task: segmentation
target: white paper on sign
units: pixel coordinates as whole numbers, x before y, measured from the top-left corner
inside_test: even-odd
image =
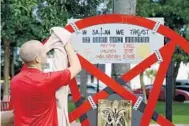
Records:
[[[157,50],[164,46],[164,36],[163,36],[158,33],[154,34],[154,30],[158,30],[159,26],[164,23],[164,19],[162,18],[149,18],[152,20],[157,21],[157,22],[153,30],[152,30],[142,27],[134,25],[126,24],[115,23],[111,24],[104,24],[96,25],[84,28],[79,30],[80,34],[76,33],[72,33],[72,39],[71,39],[74,50],[75,50],[82,56],[94,64],[115,63],[137,63],[143,60],[153,53],[154,53],[154,50]],[[79,20],[80,19],[73,20],[75,19],[69,21],[68,23],[76,24],[74,22]],[[76,31],[77,33],[77,28]]]

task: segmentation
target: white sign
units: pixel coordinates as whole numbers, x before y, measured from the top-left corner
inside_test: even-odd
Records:
[[[112,23],[114,24],[102,24],[89,27],[79,30],[78,32],[74,32],[72,35],[72,44],[74,49],[81,55],[89,61],[95,64],[114,63],[137,63],[145,59],[146,58],[156,50],[160,49],[164,44],[164,36],[161,35],[153,30],[149,30],[149,29],[134,25],[117,23]],[[162,24],[164,24],[164,19],[162,18],[149,18],[149,19],[157,21],[161,23]],[[70,19],[68,23],[72,23],[78,20]]]

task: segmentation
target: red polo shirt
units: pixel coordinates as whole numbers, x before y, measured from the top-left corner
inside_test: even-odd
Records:
[[[14,113],[14,120],[15,126],[56,126],[58,125],[57,116],[57,109],[55,96],[55,92],[62,86],[66,85],[70,79],[70,73],[69,69],[65,69],[64,71],[45,73],[36,69],[32,68],[28,68],[24,69],[17,75],[11,80],[11,102]]]

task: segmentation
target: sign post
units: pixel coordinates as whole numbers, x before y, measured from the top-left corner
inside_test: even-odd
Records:
[[[166,111],[166,118],[172,122],[172,109],[173,95],[173,85],[174,87],[173,80],[173,75],[174,65],[172,60],[169,65],[168,70],[166,76],[166,93],[165,98],[166,96],[165,100],[166,98],[166,107],[165,105]]]

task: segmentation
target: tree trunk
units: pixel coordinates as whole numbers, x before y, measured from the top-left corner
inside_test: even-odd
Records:
[[[88,75],[86,71],[82,70],[80,73],[80,89],[83,96],[84,97],[86,97],[87,93],[87,87]]]
[[[118,14],[122,14],[135,15],[136,13],[136,0],[114,0],[113,7],[113,11],[115,12],[112,12]],[[112,67],[112,77],[118,78],[126,72],[129,71],[130,67],[130,64],[123,63],[121,64],[113,64]]]
[[[14,61],[15,57],[14,56],[14,50],[12,55],[11,62],[11,78],[14,77],[15,70]]]
[[[181,61],[180,61],[176,62],[176,63],[174,67],[173,78],[173,84],[174,84],[172,89],[173,91],[173,101],[175,97],[175,91],[176,87],[175,89],[176,85],[176,80],[178,73],[180,67]]]
[[[6,39],[3,39],[4,47],[5,51],[4,62],[4,95],[8,95],[9,91],[9,70],[10,56],[10,49],[9,51],[10,47],[10,41]]]
[[[136,15],[136,0],[114,0],[114,10],[113,8],[114,12],[114,13],[119,14],[135,15]]]
[[[141,88],[143,92],[145,103],[147,103],[146,88],[145,90],[144,78],[143,80],[144,76],[144,73],[142,72],[139,77],[140,77]]]

